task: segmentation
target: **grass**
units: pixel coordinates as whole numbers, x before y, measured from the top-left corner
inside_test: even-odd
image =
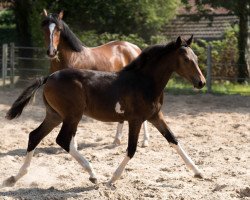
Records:
[[[246,96],[250,96],[250,84],[244,84],[232,83],[228,81],[222,81],[218,82],[218,81],[212,83],[212,94],[225,95],[231,95],[236,94]],[[201,90],[194,89],[192,85],[186,82],[174,79],[171,79],[168,83],[166,89],[166,91],[172,94],[200,94],[208,92],[206,87]]]

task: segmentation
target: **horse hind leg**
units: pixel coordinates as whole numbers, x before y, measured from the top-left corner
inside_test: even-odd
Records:
[[[61,123],[61,119],[58,114],[53,111],[54,110],[47,109],[46,116],[44,120],[39,127],[32,131],[29,135],[28,145],[27,149],[27,153],[25,157],[24,162],[17,175],[13,176],[12,176],[7,179],[2,183],[2,187],[9,187],[14,186],[16,182],[26,174],[28,173],[28,171],[34,152],[35,149],[42,139],[48,135],[53,129]]]
[[[117,129],[114,141],[113,140],[113,144],[118,145],[122,144],[121,143],[122,134],[122,130],[124,123],[125,122],[119,122],[117,126]]]
[[[97,183],[97,180],[96,175],[91,164],[89,163],[87,159],[86,159],[78,152],[77,148],[77,144],[75,138],[76,131],[79,120],[76,124],[75,122],[72,123],[66,120],[63,123],[62,127],[56,140],[57,144],[58,144],[72,156],[90,175],[89,180],[93,183]]]
[[[121,143],[121,139],[123,134],[122,135],[122,130],[124,122],[119,122],[117,126],[117,130],[114,141],[113,140],[113,144],[118,145],[122,144]],[[144,135],[143,140],[142,147],[147,147],[149,144],[149,135],[147,125],[147,121],[144,121],[143,124]]]

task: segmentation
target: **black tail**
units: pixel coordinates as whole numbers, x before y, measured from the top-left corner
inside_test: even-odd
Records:
[[[6,116],[7,119],[11,120],[20,116],[25,106],[27,106],[30,101],[34,96],[37,90],[44,84],[45,84],[48,78],[49,77],[40,77],[42,78],[38,78],[32,85],[25,89],[15,102],[13,104],[7,113]]]

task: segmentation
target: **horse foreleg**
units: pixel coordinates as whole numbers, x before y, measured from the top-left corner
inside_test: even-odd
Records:
[[[129,161],[134,155],[135,154],[138,140],[138,138],[142,122],[129,122],[129,134],[128,143],[127,154],[123,160],[114,173],[112,177],[108,183],[109,187],[113,183],[118,179],[119,179],[121,175],[125,168],[125,167]]]
[[[50,133],[52,129],[61,123],[60,119],[56,114],[48,113],[48,111],[46,117],[41,125],[36,129],[29,134],[29,138],[27,152],[26,156],[24,160],[24,163],[17,174],[17,175],[9,177],[9,178],[5,180],[2,184],[3,187],[9,187],[14,186],[16,182],[26,174],[28,173],[28,169],[29,169],[32,157],[33,157],[34,151],[37,146],[44,137]]]
[[[165,121],[162,113],[160,112],[159,111],[158,115],[153,117],[150,121],[160,132],[167,140],[170,144],[170,146],[174,148],[184,161],[187,166],[194,172],[195,176],[195,177],[202,178],[202,174],[201,172],[181,146],[180,144],[175,137],[172,131],[170,130]]]
[[[66,123],[64,122],[61,129],[59,134],[56,139],[57,144],[58,144],[72,156],[90,175],[89,180],[94,183],[97,183],[97,179],[94,171],[91,165],[77,150],[77,144],[74,138],[75,136],[77,125],[79,123]]]

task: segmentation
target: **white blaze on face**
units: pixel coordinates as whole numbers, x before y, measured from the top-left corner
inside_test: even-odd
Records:
[[[117,102],[115,106],[115,111],[120,114],[124,114],[125,111],[123,110],[121,110],[121,106],[119,102]]]
[[[195,62],[198,63],[198,58],[191,48],[189,46],[189,49],[190,53],[194,59]]]
[[[55,23],[51,23],[49,26],[50,34],[50,39],[52,42],[52,38],[54,37],[52,37],[56,24]]]

